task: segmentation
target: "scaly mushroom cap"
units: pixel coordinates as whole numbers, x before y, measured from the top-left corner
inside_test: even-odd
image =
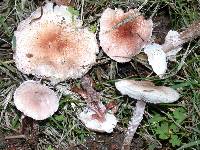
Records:
[[[18,110],[19,110],[24,113],[24,115],[28,116],[36,120],[43,120],[51,116],[57,111],[59,104],[59,100],[54,91],[50,89],[46,86],[45,85],[41,85],[40,83],[35,81],[29,80],[30,81],[26,81],[19,86],[16,90],[14,94],[14,103]]]
[[[109,57],[118,62],[126,62],[130,61],[132,57],[139,53],[140,51],[148,41],[149,41],[152,34],[152,29],[153,25],[152,20],[145,20],[143,16],[137,11],[139,10],[129,10],[128,12],[124,13],[121,9],[117,9],[113,10],[114,9],[107,8],[103,13],[100,20],[100,32],[99,34],[100,44],[103,50]]]
[[[169,87],[161,86],[155,86],[152,82],[148,81],[144,81],[126,80],[122,80],[115,83],[116,88],[124,95],[128,95],[130,97],[138,100],[142,100],[146,102],[153,103],[170,103],[178,100],[179,99],[179,95],[177,91]]]
[[[63,81],[63,80],[71,78],[78,78],[84,75],[91,67],[95,63],[96,59],[96,54],[98,51],[98,47],[95,35],[87,29],[81,29],[82,22],[73,15],[68,12],[68,7],[64,6],[57,6],[53,7],[53,3],[47,3],[43,8],[43,12],[41,17],[41,9],[40,7],[34,12],[25,20],[20,23],[17,29],[14,34],[16,38],[16,47],[14,57],[15,62],[18,69],[22,72],[26,74],[31,74],[35,75],[39,77],[45,77],[51,80]],[[40,17],[42,18],[34,19]]]

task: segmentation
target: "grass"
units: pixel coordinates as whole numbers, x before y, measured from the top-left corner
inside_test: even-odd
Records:
[[[165,85],[170,86],[178,90],[181,95],[180,99],[177,103],[171,104],[149,105],[147,106],[144,120],[137,131],[137,133],[147,144],[146,148],[152,149],[159,148],[183,149],[199,149],[200,147],[200,65],[200,55],[199,38],[185,45],[183,49],[178,55],[177,62],[172,62],[169,67],[174,76],[168,76],[164,79],[160,79],[153,74],[146,63],[146,60],[142,63],[135,59],[125,65],[116,63],[110,60],[101,51],[98,57],[98,62],[106,60],[102,65],[95,66],[89,73],[95,81],[97,90],[101,93],[103,102],[107,102],[114,99],[119,103],[119,109],[116,116],[119,118],[119,126],[125,129],[128,123],[134,103],[131,99],[122,96],[115,90],[114,81],[120,78],[131,78],[141,80],[150,80],[159,85]],[[1,137],[8,135],[17,135],[21,126],[21,114],[14,106],[12,97],[14,91],[22,81],[29,79],[34,79],[36,77],[24,75],[16,69],[12,56],[13,52],[11,48],[13,32],[16,28],[18,23],[29,15],[38,5],[32,0],[25,2],[21,0],[4,0],[0,6],[0,113],[0,131]],[[130,8],[141,7],[141,12],[147,16],[157,17],[165,15],[169,16],[169,28],[180,31],[194,21],[199,19],[199,1],[181,0],[146,0],[148,1],[139,0],[134,3],[130,1],[115,0],[111,1],[103,0],[96,1],[92,0],[85,0],[83,5],[83,1],[77,0],[75,4],[75,8],[83,16],[85,25],[90,27],[93,32],[98,31],[99,17],[103,10],[107,7],[118,7],[127,10]],[[84,104],[80,98],[69,95],[64,95],[61,99],[59,109],[57,113],[47,120],[38,122],[38,128],[39,132],[37,145],[38,149],[52,149],[56,148],[67,149],[69,146],[84,143],[87,136],[96,136],[93,132],[87,130],[78,119],[75,112],[79,111]],[[5,146],[0,138],[0,148]],[[78,84],[79,80],[70,82],[72,84]],[[180,110],[184,110],[178,115],[174,115]],[[163,128],[167,129],[163,132],[159,131]],[[67,81],[62,84],[67,85]],[[180,122],[180,118],[184,119]]]

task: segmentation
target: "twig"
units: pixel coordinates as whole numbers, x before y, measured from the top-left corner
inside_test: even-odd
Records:
[[[41,13],[39,17],[37,18],[32,19],[30,23],[28,24],[31,24],[36,21],[41,19],[43,15],[43,9],[41,4]]]
[[[119,22],[117,23],[113,26],[112,27],[112,28],[104,33],[105,34],[106,34],[113,31],[114,30],[115,30],[124,25],[131,21],[132,21],[138,17],[141,16],[140,12],[138,11],[134,11],[136,12],[132,14],[127,16],[127,17],[123,19]]]
[[[5,140],[16,139],[26,139],[26,136],[23,134],[19,135],[9,136],[7,136],[4,138]]]
[[[82,0],[81,3],[81,20],[83,21],[84,18],[83,17],[84,4],[84,0]]]

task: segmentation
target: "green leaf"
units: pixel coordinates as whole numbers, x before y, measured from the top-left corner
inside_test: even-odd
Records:
[[[186,110],[184,108],[180,107],[178,107],[173,113],[173,117],[174,117],[177,123],[181,123],[186,119],[187,115],[186,114]]]
[[[51,145],[49,145],[47,149],[48,150],[54,150],[54,147],[53,149]]]
[[[69,5],[68,10],[72,15],[73,16],[79,16],[79,11],[74,8],[70,6]]]
[[[181,141],[179,137],[176,135],[172,135],[170,140],[169,141],[172,145],[173,147],[178,146],[179,146],[181,145]]]
[[[168,122],[161,122],[161,125],[156,128],[158,129],[155,129],[156,134],[158,134],[160,139],[164,139],[164,140],[169,138],[170,134],[169,136],[169,127]]]
[[[173,123],[172,123],[169,128],[175,133],[179,132],[179,128]]]
[[[16,38],[17,37],[13,36],[12,41],[12,50],[14,50],[15,52],[16,48]]]
[[[55,120],[60,122],[64,120],[65,116],[64,118],[64,115],[56,115],[55,118]]]
[[[150,123],[154,124],[165,120],[165,117],[161,117],[160,114],[158,114],[154,115],[150,120],[149,119]]]
[[[70,6],[69,5],[68,10],[72,15],[72,22],[74,22],[75,17],[78,16],[79,16],[79,11]]]
[[[11,30],[9,26],[8,25],[5,20],[6,20],[6,18],[2,16],[0,16],[0,27],[2,27],[5,34],[10,37],[12,36]]]
[[[92,25],[90,25],[89,30],[90,31],[94,33],[96,32],[97,28],[97,24],[95,23]]]
[[[151,144],[148,146],[148,150],[152,150],[156,149],[156,144]]]
[[[12,120],[11,124],[13,128],[17,128],[19,124],[19,120],[20,118],[17,114]]]

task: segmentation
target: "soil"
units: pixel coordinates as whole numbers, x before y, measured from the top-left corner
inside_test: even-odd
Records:
[[[124,134],[122,132],[118,131],[114,131],[114,132],[110,134],[102,133],[97,133],[95,139],[89,138],[87,138],[86,143],[85,143],[88,150],[120,150],[121,148],[124,137]],[[137,137],[135,138],[134,138],[131,146],[131,150],[140,150],[144,149],[144,142],[141,138]],[[80,145],[78,146],[78,150],[85,150],[86,148]]]

